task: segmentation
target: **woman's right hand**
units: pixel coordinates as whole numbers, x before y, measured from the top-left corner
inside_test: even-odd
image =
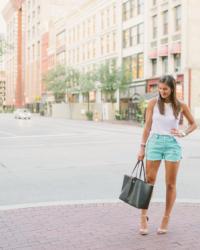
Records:
[[[139,152],[138,155],[137,159],[141,161],[144,159],[145,155],[145,148],[143,147],[141,147]]]

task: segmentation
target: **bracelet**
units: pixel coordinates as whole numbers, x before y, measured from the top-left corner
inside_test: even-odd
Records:
[[[146,144],[145,143],[141,143],[140,146],[142,147],[146,147]]]
[[[188,134],[184,131],[181,131],[181,135],[184,137]]]

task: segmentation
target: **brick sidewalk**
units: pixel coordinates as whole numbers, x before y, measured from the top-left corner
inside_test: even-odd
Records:
[[[191,250],[200,249],[200,204],[190,204],[176,203],[171,220],[169,233],[166,235],[157,235],[156,230],[159,224],[164,207],[164,203],[152,203],[149,212],[150,219],[149,224],[150,234],[146,236],[142,236],[138,234],[139,210],[122,203],[100,203],[98,204],[63,205],[14,209],[0,211],[0,249],[9,250],[13,249],[26,250],[38,250],[42,249],[51,250],[137,250],[161,250],[171,250],[178,249]]]

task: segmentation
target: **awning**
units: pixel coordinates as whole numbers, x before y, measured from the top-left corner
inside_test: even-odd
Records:
[[[168,46],[167,45],[162,47],[159,49],[159,56],[162,57],[168,56]]]
[[[179,42],[180,43],[176,43],[172,44],[170,52],[172,54],[180,54],[181,52],[181,43]]]
[[[156,59],[157,57],[157,50],[153,50],[149,52],[148,57],[151,59]]]

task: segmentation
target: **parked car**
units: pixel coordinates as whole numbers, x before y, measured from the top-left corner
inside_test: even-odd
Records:
[[[17,109],[14,113],[14,118],[17,119],[31,119],[31,114],[29,110],[27,109]]]

